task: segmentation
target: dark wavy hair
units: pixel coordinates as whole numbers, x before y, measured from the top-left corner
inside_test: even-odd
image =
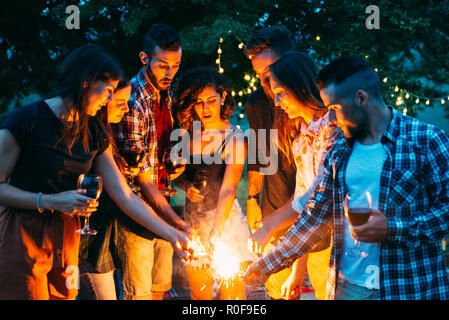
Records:
[[[181,45],[181,38],[177,32],[172,26],[164,24],[154,24],[149,30],[145,36],[143,41],[142,50],[144,52],[151,58],[153,52],[155,47],[158,46],[164,50],[173,51],[177,51]]]
[[[174,94],[174,111],[181,127],[189,131],[192,129],[193,121],[200,120],[194,109],[194,105],[199,94],[206,87],[213,87],[222,97],[224,92],[227,92],[224,103],[221,107],[220,117],[224,120],[229,119],[235,109],[235,102],[231,95],[232,89],[227,79],[215,70],[209,67],[199,67],[187,71],[182,76],[175,87]]]
[[[286,27],[281,25],[277,25],[263,28],[258,30],[252,34],[250,38],[247,42],[245,46],[244,52],[247,57],[252,57],[256,56],[264,51],[268,49],[272,50],[279,57],[287,53],[291,52],[295,49],[294,45],[294,41],[291,33]]]
[[[88,44],[73,50],[66,58],[60,67],[59,72],[59,76],[56,83],[56,89],[52,92],[53,96],[61,96],[65,103],[69,113],[79,117],[79,123],[63,128],[61,141],[68,137],[70,142],[68,147],[70,151],[75,141],[81,141],[85,151],[89,151],[89,143],[91,136],[88,124],[89,122],[89,116],[86,112],[88,97],[88,92],[92,85],[97,81],[118,80],[122,79],[123,73],[121,68],[114,58],[104,51],[102,47],[92,44]]]
[[[328,111],[321,99],[319,89],[317,85],[317,80],[319,71],[319,67],[312,58],[306,54],[299,52],[294,53],[286,54],[270,66],[270,73],[279,83],[283,88],[289,92],[306,108],[312,109],[315,113],[315,118],[320,118]],[[286,156],[289,161],[291,161],[292,140],[299,132],[298,127],[304,119],[290,119],[287,114],[283,111],[278,127],[279,131],[279,148]]]

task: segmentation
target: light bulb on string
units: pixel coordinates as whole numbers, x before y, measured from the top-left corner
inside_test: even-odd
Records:
[[[399,90],[398,86],[396,85],[394,89],[395,92],[398,92]]]
[[[410,96],[409,93],[406,93],[405,98],[408,99],[409,99]]]
[[[420,103],[420,99],[418,97],[415,101],[416,104],[419,104]]]
[[[441,99],[441,104],[445,104],[445,100],[443,99]]]
[[[383,81],[385,84],[388,80],[388,78],[386,76],[384,79],[383,77]]]
[[[219,69],[219,73],[224,73],[224,70],[221,66]]]
[[[239,49],[243,49],[244,45],[242,42],[240,43],[239,43],[238,47]]]
[[[426,100],[425,104],[428,105],[430,104],[430,101],[428,100]]]

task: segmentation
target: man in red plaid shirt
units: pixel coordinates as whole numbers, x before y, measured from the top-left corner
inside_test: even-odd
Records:
[[[170,85],[180,66],[182,53],[181,40],[177,32],[169,25],[157,24],[152,26],[145,37],[143,44],[143,50],[138,54],[143,66],[139,73],[131,80],[132,88],[131,97],[128,103],[129,111],[118,125],[113,128],[114,136],[119,151],[128,164],[127,172],[138,172],[134,180],[138,186],[143,197],[158,214],[169,223],[175,227],[186,229],[186,223],[177,216],[165,198],[158,189],[164,184],[166,172],[160,165],[164,149],[169,146],[171,132],[173,128],[173,121],[171,109]],[[119,243],[123,260],[123,275],[121,299],[162,299],[164,292],[171,288],[172,265],[173,249],[169,243],[124,215],[121,215],[121,227],[122,231]],[[136,163],[132,163],[128,159],[140,154],[144,156]]]

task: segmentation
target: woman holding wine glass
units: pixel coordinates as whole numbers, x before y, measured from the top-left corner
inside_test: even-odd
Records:
[[[0,128],[0,299],[74,299],[77,294],[76,285],[67,285],[69,278],[76,276],[80,235],[75,232],[81,226],[74,215],[86,215],[97,210],[98,201],[85,195],[87,190],[76,190],[76,184],[80,175],[93,171],[103,179],[104,188],[121,209],[144,226],[159,226],[174,245],[179,243],[186,248],[187,237],[173,228],[167,230],[150,208],[130,191],[115,163],[104,126],[96,115],[107,102],[112,100],[114,91],[122,76],[121,68],[113,58],[97,45],[86,45],[71,52],[62,64],[55,92],[48,98],[17,109],[8,116]]]
[[[186,200],[185,211],[186,219],[192,224],[192,228],[197,232],[201,241],[204,246],[214,246],[218,241],[222,241],[232,249],[241,262],[253,259],[253,255],[246,249],[246,243],[249,230],[241,216],[241,209],[236,198],[237,187],[244,167],[247,149],[246,141],[230,123],[228,119],[234,110],[235,104],[231,95],[231,88],[226,79],[213,69],[203,67],[190,70],[183,75],[178,84],[175,94],[175,108],[181,127],[185,129],[189,141],[186,145],[194,152],[188,154],[189,161],[186,166],[185,171],[176,181],[176,185],[186,190]],[[213,299],[213,280],[211,270],[199,261],[199,264],[193,267],[187,267],[192,299]],[[183,143],[184,136],[179,145]]]
[[[121,218],[124,214],[107,193],[103,192],[99,201],[101,205],[98,208],[98,212],[93,215],[91,224],[99,233],[94,237],[82,237],[80,248],[80,281],[79,300],[117,300],[114,276],[114,270],[122,268],[123,260],[123,252],[119,243],[121,238]],[[129,109],[127,103],[131,93],[131,83],[124,77],[117,86],[113,98],[99,114],[106,126],[110,139],[112,152],[117,166],[127,181],[131,189],[137,188],[132,178],[137,174],[128,170],[126,163],[140,163],[140,157],[145,153],[126,153],[123,157],[119,154],[116,144],[111,132],[110,124],[117,124]],[[170,230],[170,226],[160,219],[157,223],[153,223],[152,227],[159,228],[159,233],[164,235],[168,239],[167,232],[163,229]]]

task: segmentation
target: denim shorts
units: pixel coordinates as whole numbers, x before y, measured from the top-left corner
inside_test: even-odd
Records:
[[[123,234],[118,244],[121,248],[123,255],[122,280],[121,299],[133,299],[150,300],[152,296],[152,291],[157,292],[163,292],[167,291],[171,288],[173,248],[169,242],[165,240],[157,238],[150,240],[127,230],[122,230]]]

